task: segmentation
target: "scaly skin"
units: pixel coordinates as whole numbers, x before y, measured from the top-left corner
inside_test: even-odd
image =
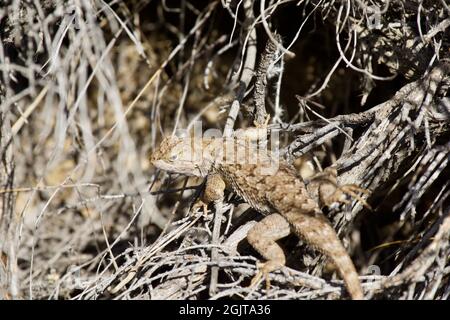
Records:
[[[255,283],[263,275],[268,279],[267,274],[284,266],[286,261],[284,253],[276,241],[293,232],[311,246],[326,255],[335,265],[345,284],[352,299],[363,299],[363,294],[358,276],[352,261],[330,223],[321,210],[318,204],[308,191],[303,180],[289,164],[279,159],[266,150],[262,151],[254,144],[236,138],[222,139],[191,138],[185,139],[171,137],[165,139],[152,157],[152,163],[158,168],[172,172],[205,177],[213,177],[208,182],[203,201],[212,201],[223,195],[223,189],[226,185],[239,195],[253,208],[267,216],[249,231],[247,238],[249,242],[267,261],[261,266],[259,274],[251,282]],[[337,192],[328,192],[329,199],[338,200],[341,195]],[[231,155],[223,150],[234,151]]]

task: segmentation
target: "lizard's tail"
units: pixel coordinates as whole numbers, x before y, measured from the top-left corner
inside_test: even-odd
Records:
[[[361,300],[364,298],[363,292],[360,283],[357,272],[351,259],[337,235],[334,229],[325,217],[319,211],[314,215],[306,215],[298,214],[293,210],[285,215],[286,219],[291,223],[297,235],[305,239],[308,243],[331,259],[343,280],[352,299]]]
[[[342,247],[341,254],[335,251],[333,255],[329,255],[332,261],[335,265],[341,277],[344,281],[347,289],[352,299],[357,300],[363,300],[364,298],[363,292],[360,283],[357,272],[351,259],[343,246],[340,244],[341,249]]]

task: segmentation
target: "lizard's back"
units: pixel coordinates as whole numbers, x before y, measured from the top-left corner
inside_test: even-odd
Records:
[[[315,200],[309,195],[304,182],[295,169],[283,160],[277,161],[268,153],[261,153],[254,147],[246,147],[246,153],[242,153],[247,159],[236,157],[234,161],[217,161],[213,168],[215,172],[220,174],[226,183],[253,208],[264,214],[277,212],[287,220],[293,232],[299,237],[306,241],[309,245],[323,253],[332,260],[344,281],[352,297],[358,299],[362,299],[363,295],[358,276],[352,261],[330,223],[324,215]],[[256,163],[248,163],[249,156],[257,154],[259,152]],[[270,175],[269,166],[273,170]]]

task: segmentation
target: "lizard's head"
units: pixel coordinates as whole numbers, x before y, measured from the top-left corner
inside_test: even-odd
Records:
[[[183,174],[191,176],[206,176],[209,172],[211,168],[213,160],[211,154],[205,153],[205,150],[202,139],[196,139],[187,137],[183,138],[172,136],[164,139],[157,150],[153,153],[150,159],[153,165],[158,168],[166,171]]]

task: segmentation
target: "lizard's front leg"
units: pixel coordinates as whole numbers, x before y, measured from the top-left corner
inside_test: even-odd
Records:
[[[226,186],[224,181],[219,174],[212,174],[207,177],[205,188],[202,194],[198,200],[193,204],[192,211],[195,212],[199,207],[203,208],[203,212],[205,217],[207,214],[207,207],[209,203],[223,199],[224,195],[225,188]]]
[[[262,256],[267,260],[267,261],[259,266],[259,270],[251,282],[251,286],[255,285],[264,276],[265,278],[267,291],[271,285],[268,276],[269,272],[276,270],[284,266],[286,259],[283,250],[276,242],[276,241],[289,235],[290,233],[290,225],[280,214],[275,213],[266,217],[251,228],[248,233],[247,238],[252,247]]]
[[[370,205],[362,198],[356,192],[368,193],[368,191],[353,184],[343,185],[339,185],[337,181],[337,170],[332,167],[328,167],[322,172],[318,173],[309,179],[310,181],[307,187],[309,192],[316,195],[320,207],[330,206],[333,203],[342,203],[347,204],[351,202],[345,198],[347,195],[354,198],[362,203],[366,207],[370,209]]]

